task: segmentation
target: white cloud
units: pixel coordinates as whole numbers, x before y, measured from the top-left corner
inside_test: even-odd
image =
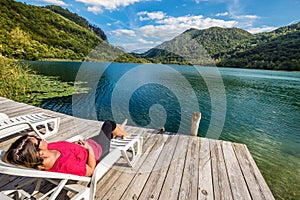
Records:
[[[35,0],[37,1],[47,3],[49,4],[63,6],[67,6],[67,5],[64,1],[60,0]]]
[[[224,12],[222,13],[218,13],[214,16],[220,17],[218,16],[228,16],[230,14],[228,12]]]
[[[253,20],[261,18],[260,17],[256,15],[236,15],[235,17],[236,19],[249,20]]]
[[[114,30],[109,33],[112,34],[116,36],[122,36],[126,35],[124,36],[136,37],[136,35],[135,31],[126,29],[117,29],[119,30]]]
[[[248,31],[253,34],[264,32],[269,32],[274,30],[278,28],[279,27],[271,27],[265,26],[267,27],[256,27],[247,29],[247,31]]]
[[[145,47],[150,48],[163,42],[171,39],[180,34],[188,29],[192,28],[201,29],[205,29],[214,26],[229,28],[235,26],[238,22],[233,20],[227,21],[219,19],[207,18],[201,15],[190,15],[182,16],[178,17],[168,16],[164,13],[160,11],[155,12],[142,12],[138,13],[138,16],[143,18],[141,20],[145,21],[144,17],[154,20],[149,22],[149,23],[143,26],[133,28],[132,30],[122,29],[111,31],[110,35],[115,38],[126,37],[126,41],[130,40],[136,42],[135,45],[132,42],[131,45],[123,43],[122,45],[126,50],[130,51],[134,49],[140,49]],[[133,38],[128,38],[128,36],[131,37]]]
[[[138,16],[140,16],[140,21],[152,20],[159,19],[163,19],[165,17],[165,13],[164,13],[160,11],[154,12],[150,12],[145,11],[137,13]]]
[[[153,41],[148,41],[144,39],[139,38],[141,39],[137,39],[137,42],[144,44],[161,44]]]
[[[237,21],[238,21],[239,27],[240,28],[244,29],[248,29],[252,28],[255,23],[255,21],[261,18],[260,16],[248,14],[245,14],[244,7],[245,7],[240,0],[232,0],[232,1],[228,3],[228,8],[229,16],[233,19]]]
[[[232,27],[238,22],[234,21],[226,21],[218,19],[206,18],[205,19],[202,15],[194,16],[187,15],[187,16],[176,17],[172,17],[170,16],[163,19],[159,20],[156,21],[157,25],[148,25],[138,28],[136,31],[140,33],[142,36],[147,37],[152,37],[159,38],[162,40],[168,40],[172,38],[190,28],[203,29],[215,26],[226,28]]]
[[[112,11],[117,9],[120,7],[125,7],[131,4],[132,4],[143,1],[145,0],[77,0],[75,1],[83,3],[86,5],[90,6],[94,10],[98,9],[99,11],[104,9]]]
[[[232,27],[238,22],[234,21],[228,21],[217,19],[208,18],[204,18],[202,15],[194,16],[187,15],[178,17],[166,16],[161,19],[157,19],[154,24],[145,25],[134,29],[134,31],[126,30],[122,29],[111,31],[111,34],[117,36],[125,35],[130,36],[142,36],[139,38],[156,38],[161,41],[168,40],[172,38],[190,28],[203,29],[215,26],[226,28]],[[152,19],[155,19],[154,14]]]
[[[88,7],[87,10],[88,11],[93,13],[96,14],[102,13],[104,11],[100,8],[102,7],[93,6],[92,7]]]

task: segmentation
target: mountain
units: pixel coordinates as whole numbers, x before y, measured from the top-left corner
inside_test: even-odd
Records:
[[[229,50],[227,49],[236,48],[243,48],[240,46],[240,41],[248,41],[252,39],[253,35],[246,31],[237,28],[225,29],[217,27],[211,27],[211,28],[202,30],[192,29],[188,30],[171,40],[163,43],[160,45],[142,54],[136,55],[141,57],[146,58],[154,62],[169,63],[191,64],[204,65],[209,65],[213,64],[214,60],[217,60]]]
[[[1,25],[0,34],[0,51],[2,55],[11,58],[33,60],[46,58],[67,59],[83,59],[89,52],[93,48],[103,41],[103,40],[94,33],[80,26],[74,22],[48,9],[36,6],[29,5],[11,0],[0,0],[0,21]]]
[[[238,67],[264,69],[289,70],[300,70],[300,29],[299,31],[300,23],[299,23],[280,28],[271,32],[256,34],[252,34],[244,30],[236,28],[225,28],[214,27],[202,30],[190,29],[184,32],[173,39],[162,44],[141,54],[134,54],[134,56],[145,58],[157,63],[171,63],[182,64],[205,65],[215,65],[225,67]]]
[[[93,32],[102,39],[102,40],[107,41],[107,37],[106,35],[100,28],[90,24],[86,19],[80,16],[75,13],[70,12],[68,9],[65,9],[59,6],[51,5],[47,6],[44,7],[51,10],[53,10],[52,11],[61,15],[68,19],[85,28],[92,31]]]
[[[91,25],[83,18],[62,8],[55,6],[44,7],[29,5],[11,0],[0,0],[0,56],[4,56],[8,58],[30,60],[47,60],[51,59],[76,60],[104,61],[129,62],[148,62],[144,59],[136,58],[109,44],[106,40],[106,36],[102,30],[96,27]],[[100,50],[100,47],[105,48]]]
[[[261,33],[256,35],[255,39],[256,43],[252,47],[248,48],[243,51],[237,51],[230,55],[230,57],[221,61],[218,65],[226,67],[229,66],[241,66],[245,68],[268,69],[281,70],[300,71],[300,22],[289,26],[283,27],[268,33]]]

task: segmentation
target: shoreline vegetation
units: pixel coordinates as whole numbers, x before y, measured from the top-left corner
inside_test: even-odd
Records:
[[[59,80],[58,77],[50,76],[46,76],[37,74],[27,65],[14,60],[3,57],[0,56],[0,77],[1,75],[0,84],[0,96],[13,100],[20,102],[27,103],[33,105],[39,105],[43,100],[51,98],[56,97],[68,96],[74,94],[74,82],[64,82]],[[85,88],[82,88],[82,91],[77,92],[85,92]]]

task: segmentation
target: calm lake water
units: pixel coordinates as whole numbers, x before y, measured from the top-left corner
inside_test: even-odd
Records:
[[[276,199],[300,199],[300,72],[292,72],[240,69],[168,65],[154,65],[107,63],[38,62],[32,63],[35,70],[46,75],[56,75],[66,82],[75,80],[83,86],[91,88],[89,93],[57,99],[72,108],[64,111],[69,114],[87,118],[103,120],[110,119],[120,122],[125,118],[129,118],[129,125],[157,128],[164,126],[167,131],[189,133],[191,112],[201,111],[202,115],[199,132],[199,136],[214,138],[246,144],[274,195]],[[49,104],[43,103],[44,108],[52,109]]]

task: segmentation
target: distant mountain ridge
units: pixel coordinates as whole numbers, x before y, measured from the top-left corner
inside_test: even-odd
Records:
[[[150,60],[154,62],[187,64],[210,65],[212,60],[208,60],[207,56],[211,57],[214,60],[218,60],[224,52],[225,54],[229,48],[237,48],[241,40],[250,40],[254,36],[248,32],[241,29],[235,28],[225,29],[218,27],[211,27],[211,28],[200,30],[192,28],[187,30],[170,41],[164,42],[156,47],[147,51],[147,52],[137,55]],[[193,51],[197,50],[195,51],[191,57],[191,51]]]
[[[297,23],[277,29],[271,32],[252,34],[244,30],[237,28],[228,28],[212,27],[204,30],[190,29],[184,32],[173,39],[147,51],[148,52],[133,55],[144,58],[156,63],[192,64],[195,65],[215,65],[225,67],[238,67],[264,69],[289,70],[300,70],[300,23]]]

